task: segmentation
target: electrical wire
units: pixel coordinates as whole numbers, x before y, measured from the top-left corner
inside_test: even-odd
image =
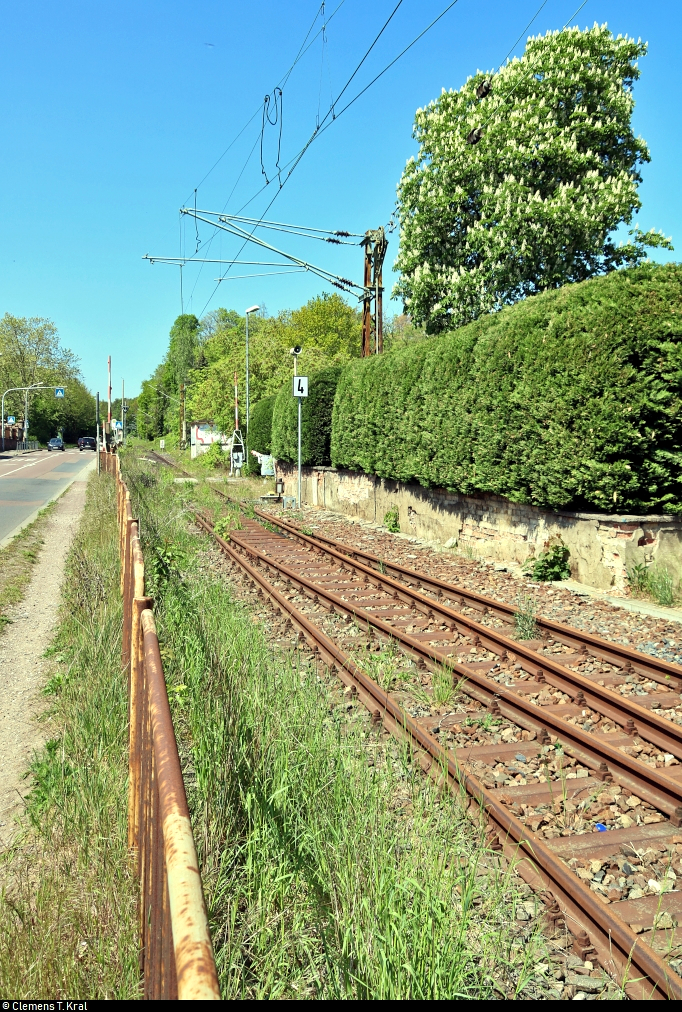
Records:
[[[281,146],[283,119],[283,93],[281,88],[275,86],[272,95],[268,94],[264,97],[260,138],[260,153],[261,171],[266,180],[266,184],[270,182],[265,169],[263,158],[263,145],[266,123],[272,126],[279,125],[276,166],[278,178],[282,177],[279,164],[281,153]],[[270,115],[270,102],[273,101],[274,113],[274,120]]]
[[[305,44],[311,32],[323,9],[324,3],[318,10],[292,64],[278,83],[278,87],[283,89],[296,66],[316,40],[322,31],[322,28],[318,31],[307,46]],[[259,105],[241,129],[203,177],[197,185],[196,190],[203,184],[249,126],[262,110],[262,104]],[[340,2],[324,24],[328,25],[345,2],[345,0],[340,0]],[[185,205],[191,196],[191,192],[184,201]]]
[[[236,188],[254,153],[259,141],[258,135],[244,163],[228,197],[223,206],[223,210],[227,206]],[[190,296],[190,302],[200,279],[203,268],[200,268],[195,279]],[[209,250],[216,235],[221,234],[219,231],[215,231],[205,245],[205,251]]]
[[[214,279],[216,282],[220,283],[224,281],[253,278],[271,276],[279,276],[287,274],[300,273],[305,272],[305,268],[297,268],[291,270],[274,272],[270,272],[251,274],[236,276],[231,275]]]
[[[221,220],[244,222],[257,228],[264,228],[338,245],[358,245],[353,242],[346,242],[345,238],[363,238],[360,235],[341,230],[327,230],[317,229],[277,222],[270,222],[259,219],[227,214],[220,212]],[[215,212],[199,209],[201,213],[216,214]],[[181,213],[186,213],[187,209],[181,209]],[[198,209],[194,208],[195,215]]]
[[[366,87],[337,114],[335,110],[335,105],[350,85],[404,0],[400,0],[397,4],[367,50],[337,97],[331,104],[321,123],[322,124],[333,114],[332,123],[348,108],[406,52],[434,26],[459,0],[453,0],[440,15],[436,18]],[[261,216],[261,220],[270,208],[315,138],[327,127],[319,126],[295,158],[283,167],[291,166],[284,180]],[[270,184],[266,184],[242,206],[241,211]],[[217,285],[202,310],[201,316],[217,290]],[[237,254],[238,257],[248,240],[247,238]]]
[[[520,85],[530,74],[534,72],[534,65],[531,65],[526,73],[522,75],[512,89],[505,95],[501,97],[504,104],[513,96]],[[582,0],[579,6],[561,29],[562,33],[577,16],[589,0]],[[491,113],[478,129],[482,131],[489,123],[499,110],[499,105],[496,110]]]
[[[335,108],[340,98],[346,90],[383,32],[396,11],[396,7],[368,50],[321,121],[300,151],[282,167],[282,171],[289,169],[281,184],[280,189],[284,186],[312,143],[324,132],[348,109],[436,24],[460,1],[453,0],[450,4],[418,35],[358,93],[339,112],[335,112]],[[265,189],[268,184],[264,184],[239,210],[245,209]],[[330,123],[325,122],[333,112],[333,117]]]
[[[141,258],[147,260],[151,263],[167,263],[171,265],[180,265],[178,261],[182,261],[182,265],[197,263],[224,263],[232,265],[249,266],[284,266],[279,262],[249,261],[238,260],[206,259],[188,258],[158,257],[147,254]]]
[[[324,280],[345,291],[352,289],[364,291],[363,286],[310,263],[283,251],[241,228],[241,226],[225,222],[220,215],[218,221],[214,222],[198,213],[197,218],[205,223],[224,230],[243,240],[244,245],[249,241],[273,252],[317,275]],[[185,214],[193,214],[192,209],[184,209]]]
[[[296,65],[314,43],[320,33],[333,18],[346,0],[341,0],[337,6],[324,24],[306,47],[306,43],[320,14],[324,15],[325,5],[323,1],[317,12],[293,62],[275,89],[275,97],[279,90],[280,102],[280,112],[279,117],[280,125],[277,162],[278,176],[281,180],[279,164],[281,145],[282,120],[281,113],[282,90],[288,81]],[[198,185],[200,186],[254,119],[261,108],[263,113],[261,128],[247,157],[223,206],[225,210],[248,165],[259,142],[261,147],[261,169],[266,179],[266,186],[270,184],[264,169],[262,148],[263,142],[264,120],[269,96],[266,96],[265,102],[251,117],[233,141],[214,164]],[[190,302],[200,280],[203,268],[200,268],[190,294]],[[209,250],[217,231],[209,239],[205,247]]]
[[[225,217],[231,220],[241,221],[247,223],[255,223],[267,227],[280,227],[295,230],[300,230],[313,233],[320,233],[326,235],[363,238],[363,235],[337,230],[331,230],[315,228],[311,227],[294,225],[287,223],[266,221],[262,219],[252,218],[235,215],[225,214],[222,212]]]
[[[535,14],[518,37],[504,59],[500,67],[500,69],[504,66],[518,44],[525,35],[528,30],[537,18],[548,1],[549,0],[543,0],[543,2],[536,12]]]

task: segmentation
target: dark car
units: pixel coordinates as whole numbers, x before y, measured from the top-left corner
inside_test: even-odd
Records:
[[[78,439],[78,448],[81,452],[85,449],[92,449],[94,452],[96,449],[96,439],[92,437],[83,436]]]
[[[59,450],[64,451],[65,449],[63,441],[60,437],[55,437],[50,439],[47,445],[47,450],[50,451],[55,450]]]

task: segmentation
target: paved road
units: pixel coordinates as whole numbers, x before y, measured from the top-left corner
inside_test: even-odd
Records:
[[[0,546],[38,511],[55,498],[75,479],[83,469],[93,462],[94,452],[76,450],[63,451],[39,451],[15,457],[8,454],[0,454]]]

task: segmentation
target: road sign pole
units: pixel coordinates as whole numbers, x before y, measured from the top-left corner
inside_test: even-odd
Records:
[[[297,499],[298,509],[301,510],[301,428],[302,406],[302,397],[298,397],[298,476],[298,492]]]
[[[303,377],[294,375],[293,380],[293,394],[298,400],[298,491],[297,498],[299,510],[301,507],[301,479],[302,445],[302,402],[303,398],[308,396],[308,377]]]

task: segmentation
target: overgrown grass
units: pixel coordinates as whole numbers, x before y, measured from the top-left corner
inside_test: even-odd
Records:
[[[54,669],[46,689],[53,702],[47,714],[51,738],[37,754],[31,766],[32,790],[27,801],[23,828],[0,865],[0,992],[18,998],[135,998],[138,994],[135,888],[128,861],[126,836],[127,780],[127,691],[120,664],[121,611],[113,482],[107,476],[91,476],[84,515],[68,560],[57,636],[50,650]]]
[[[11,621],[6,611],[21,601],[32,574],[32,568],[37,559],[39,550],[43,543],[44,528],[50,513],[56,504],[51,503],[39,513],[38,517],[7,544],[0,552],[0,630]]]
[[[324,672],[272,646],[263,628],[206,564],[201,554],[211,543],[202,535],[190,533],[178,488],[162,475],[153,489],[143,483],[135,460],[129,458],[126,467],[136,515],[140,515],[148,568],[154,573],[158,629],[182,752],[224,1000],[315,999],[427,1000],[532,997],[532,966],[541,959],[541,940],[515,923],[516,888],[513,877],[483,845],[483,827],[471,826],[463,799],[441,792],[423,776],[404,748],[372,726],[363,709],[329,685]],[[171,575],[155,562],[170,540],[175,545],[177,564]]]
[[[627,576],[631,591],[635,596],[652,598],[658,604],[665,607],[673,607],[676,602],[675,584],[672,576],[665,566],[656,564],[648,566],[644,564],[637,564],[627,571]]]
[[[274,478],[260,476],[259,474],[249,475],[244,474],[239,478],[229,476],[230,460],[229,455],[221,451],[215,450],[211,453],[203,454],[192,460],[189,447],[183,451],[176,446],[159,449],[158,440],[151,441],[143,440],[136,437],[130,437],[127,451],[130,458],[135,458],[153,450],[172,460],[190,475],[201,480],[208,478],[218,481],[218,487],[234,498],[252,500],[274,490]]]
[[[515,614],[514,619],[515,631],[519,640],[530,640],[535,638],[539,635],[539,631],[536,622],[537,605],[535,600],[531,595],[523,594],[518,594],[517,599],[518,610]]]

